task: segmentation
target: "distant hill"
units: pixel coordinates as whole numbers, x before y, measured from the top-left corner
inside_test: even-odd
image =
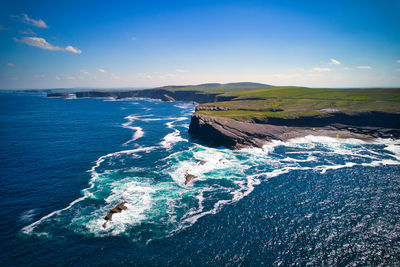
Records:
[[[157,88],[155,89],[163,89],[173,91],[183,91],[192,90],[208,92],[224,92],[248,90],[261,89],[273,88],[274,86],[266,84],[250,82],[237,82],[235,83],[228,83],[224,84],[218,83],[208,83],[196,85],[170,85]]]

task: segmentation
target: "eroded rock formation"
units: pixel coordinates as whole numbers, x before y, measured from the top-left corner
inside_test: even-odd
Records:
[[[124,205],[128,202],[122,202],[112,209],[109,212],[105,217],[106,222],[103,225],[104,229],[105,228],[108,221],[112,221],[113,214],[122,212],[123,210],[127,210],[127,207]]]

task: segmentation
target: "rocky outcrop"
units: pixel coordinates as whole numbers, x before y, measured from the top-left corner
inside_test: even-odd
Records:
[[[392,128],[389,126],[397,126],[399,119],[394,123],[388,121],[388,127],[383,127],[380,120],[379,127],[364,120],[364,124],[357,119],[357,125],[340,124],[334,121],[330,124],[318,124],[321,126],[315,126],[311,124],[303,126],[300,124],[294,124],[297,126],[288,126],[283,124],[284,121],[280,121],[281,125],[276,125],[264,123],[246,122],[222,117],[218,117],[195,113],[192,116],[189,131],[192,137],[197,139],[207,145],[215,147],[223,146],[234,149],[246,147],[261,147],[266,141],[275,140],[280,140],[284,141],[292,138],[301,137],[309,135],[318,135],[347,138],[369,139],[373,137],[396,138],[400,138],[400,127]],[[369,121],[375,121],[375,118]]]
[[[113,214],[122,212],[122,211],[127,209],[128,208],[124,205],[128,202],[122,202],[112,209],[109,212],[105,217],[106,222],[103,225],[104,229],[106,226],[108,221],[112,221],[112,218]]]
[[[194,179],[195,179],[198,177],[194,175],[187,172],[185,174],[185,185],[186,185]]]

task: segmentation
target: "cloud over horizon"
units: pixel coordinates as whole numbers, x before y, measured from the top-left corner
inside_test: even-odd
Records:
[[[55,46],[47,42],[44,38],[36,37],[23,37],[20,39],[13,37],[15,38],[13,38],[15,42],[19,42],[27,44],[27,45],[36,47],[47,50],[56,51],[64,51],[71,52],[76,54],[80,54],[83,52],[79,49],[71,46],[66,46],[65,48],[57,46]]]

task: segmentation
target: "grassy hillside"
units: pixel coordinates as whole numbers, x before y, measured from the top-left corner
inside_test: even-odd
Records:
[[[400,88],[382,88],[360,89],[337,89],[289,87],[274,87],[270,88],[259,88],[255,89],[227,91],[220,96],[226,96],[235,97],[230,101],[204,104],[204,106],[221,106],[230,109],[225,111],[216,111],[202,110],[197,113],[228,117],[238,119],[246,119],[256,118],[263,119],[271,117],[278,118],[297,118],[303,116],[316,116],[325,117],[334,112],[341,112],[349,115],[364,112],[377,111],[391,113],[400,113]]]

